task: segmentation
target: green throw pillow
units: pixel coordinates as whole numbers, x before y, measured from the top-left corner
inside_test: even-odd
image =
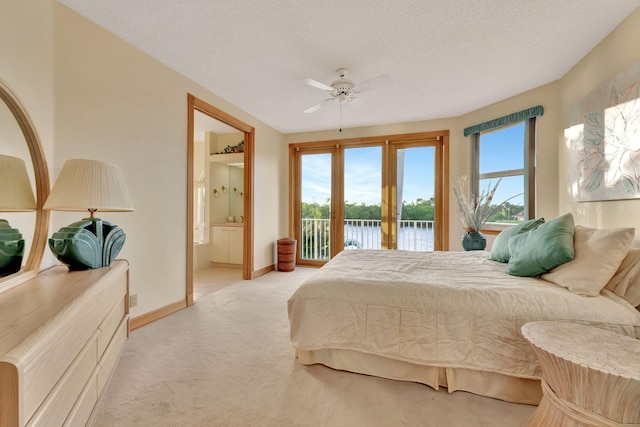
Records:
[[[507,271],[510,275],[531,277],[543,274],[560,265],[572,260],[574,256],[574,247],[573,243],[574,233],[574,220],[572,214],[569,213],[539,225],[536,229],[509,238],[509,250],[510,256]]]
[[[544,223],[544,218],[539,218],[526,221],[517,225],[508,228],[500,232],[495,239],[492,246],[489,258],[492,260],[505,263],[509,261],[510,256],[509,249],[509,241],[511,237],[537,228]]]

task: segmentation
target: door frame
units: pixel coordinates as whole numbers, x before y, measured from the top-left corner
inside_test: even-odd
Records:
[[[434,250],[448,250],[448,243],[449,217],[447,208],[449,204],[448,191],[449,182],[448,178],[449,174],[448,166],[449,160],[448,133],[444,135],[437,135],[429,138],[393,140],[388,144],[389,150],[389,160],[387,165],[389,181],[388,181],[391,192],[389,199],[386,225],[389,227],[387,231],[388,241],[387,249],[397,247],[397,214],[398,210],[397,201],[397,167],[397,150],[424,147],[431,147],[435,148],[434,165],[435,191],[434,198],[436,202],[434,210],[437,232],[434,236]],[[424,145],[425,140],[429,140],[430,144]]]
[[[435,156],[435,197],[437,201],[435,209],[438,230],[434,242],[435,250],[449,251],[449,130],[438,131],[369,137],[294,143],[289,144],[289,236],[295,236],[300,224],[300,208],[299,204],[301,187],[301,175],[300,152],[309,154],[333,151],[332,162],[332,189],[334,196],[331,202],[332,220],[343,217],[342,206],[338,202],[342,200],[343,182],[344,173],[337,174],[335,169],[342,166],[343,152],[340,148],[377,145],[381,145],[383,150],[382,179],[383,192],[385,187],[393,188],[392,197],[395,197],[395,175],[391,171],[396,169],[391,166],[391,145],[397,145],[403,147],[419,146],[421,141],[429,140],[435,142],[436,151]],[[390,200],[386,202],[383,197],[382,212],[382,218],[383,236],[390,236],[388,228],[392,223],[395,227],[394,203]],[[300,258],[300,250],[296,256],[298,264],[318,266],[323,265],[327,261],[313,260],[304,260]],[[341,230],[334,230],[333,235],[340,232],[340,236],[332,237],[332,249],[339,251],[339,245],[335,245],[335,239],[343,239]],[[393,243],[383,238],[382,247],[386,249]]]
[[[254,240],[253,208],[255,128],[198,98],[189,93],[187,97],[188,105],[187,156],[187,202],[186,265],[186,302],[187,306],[193,305],[193,270],[194,262],[193,215],[194,187],[193,182],[194,160],[194,111],[198,111],[230,126],[244,133],[244,197],[243,250],[242,279],[249,280],[253,278],[254,260],[253,254]]]
[[[332,253],[337,244],[336,240],[343,232],[342,223],[337,230],[336,218],[341,216],[344,208],[335,202],[342,196],[342,174],[336,177],[336,169],[341,162],[341,151],[337,150],[338,146],[333,147],[325,147],[315,148],[312,146],[307,147],[303,150],[304,154],[312,155],[317,154],[331,154],[331,193],[334,197],[331,198],[330,207],[330,226],[332,231],[329,243],[330,247],[329,252],[333,255]],[[302,171],[301,156],[296,154],[300,147],[290,145],[290,155],[289,159],[290,163],[289,189],[289,236],[295,238],[297,235],[296,230],[301,229],[301,205],[294,202],[301,199],[301,187]],[[301,257],[301,249],[302,241],[298,237],[298,249],[296,252],[296,264],[319,267],[325,264],[327,261],[319,260],[303,260]]]

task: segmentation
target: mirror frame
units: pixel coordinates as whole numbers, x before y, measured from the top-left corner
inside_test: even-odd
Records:
[[[29,150],[34,171],[36,206],[36,214],[34,236],[26,262],[21,271],[0,279],[0,292],[21,284],[37,275],[47,243],[49,218],[49,212],[42,209],[50,190],[49,175],[43,151],[36,130],[25,109],[15,94],[4,81],[0,78],[0,98],[7,106],[20,126]]]

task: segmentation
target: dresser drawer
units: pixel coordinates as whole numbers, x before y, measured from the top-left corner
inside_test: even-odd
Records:
[[[103,293],[103,301],[106,303],[110,301],[114,303],[118,299],[128,291],[128,277],[125,271],[122,274],[118,275],[116,279],[107,287]]]
[[[96,370],[83,390],[67,419],[65,421],[63,425],[65,427],[82,427],[86,426],[98,400],[98,390],[97,386],[98,382],[98,372]]]
[[[121,349],[128,336],[128,306],[125,302],[128,291],[128,262],[117,260],[107,267],[82,271],[69,271],[66,266],[52,267],[21,285],[0,293],[0,393],[0,427],[85,426],[99,398],[98,384],[103,390],[117,361]]]
[[[37,345],[30,346],[28,354],[23,355],[22,359],[27,362],[23,369],[22,380],[22,390],[24,398],[24,420],[30,419],[38,408],[86,343],[98,329],[112,309],[117,301],[122,301],[127,291],[127,274],[122,274],[109,283],[103,283],[91,292],[77,299],[67,308],[62,320],[56,323],[54,328],[49,329],[46,337],[37,336]]]
[[[74,316],[74,322],[64,322],[56,333],[51,335],[55,340],[40,343],[41,345],[31,350],[38,353],[31,363],[25,366],[22,377],[22,390],[24,394],[24,419],[30,419],[45,398],[59,380],[91,336],[96,333],[101,320],[94,314],[99,310],[97,298],[95,304],[91,304],[91,311],[87,310],[83,316]],[[97,359],[97,351],[94,340],[94,352]]]
[[[97,342],[99,333],[97,330],[78,355],[30,420],[27,425],[30,427],[39,427],[60,426],[65,420],[76,402],[78,396],[95,370],[98,361],[97,356]]]
[[[98,381],[98,395],[100,395],[111,377],[113,370],[114,370],[127,338],[128,323],[126,318],[121,321],[121,322],[116,333],[113,337],[102,358],[99,362]]]
[[[125,315],[125,294],[122,294],[107,316],[99,327],[98,346],[98,358],[102,357],[103,354],[117,329]]]

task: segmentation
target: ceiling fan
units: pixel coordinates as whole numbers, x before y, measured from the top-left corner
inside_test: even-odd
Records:
[[[333,81],[328,85],[309,78],[302,79],[302,81],[310,86],[324,90],[328,92],[331,97],[304,110],[305,113],[312,113],[334,101],[339,101],[340,105],[356,99],[358,94],[392,84],[394,82],[388,74],[383,74],[358,84],[355,84],[350,80],[346,78],[349,70],[345,68],[339,68],[336,72],[339,78]]]

